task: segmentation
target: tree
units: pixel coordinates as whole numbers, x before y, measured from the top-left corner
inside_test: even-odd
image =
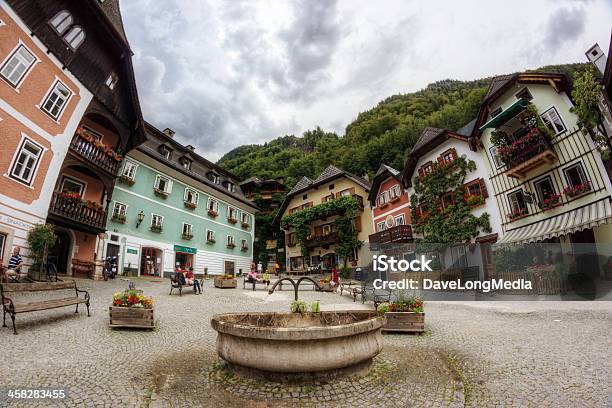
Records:
[[[575,81],[572,95],[575,105],[572,110],[579,118],[578,125],[589,132],[593,137],[604,160],[611,159],[612,146],[604,124],[604,118],[600,108],[600,100],[603,87],[596,78],[593,71],[595,68],[591,67],[578,75]]]
[[[27,241],[30,247],[30,255],[34,262],[33,269],[38,269],[39,274],[38,278],[39,280],[42,274],[43,266],[47,260],[48,251],[53,248],[58,237],[55,235],[53,225],[49,224],[37,224],[28,232]]]

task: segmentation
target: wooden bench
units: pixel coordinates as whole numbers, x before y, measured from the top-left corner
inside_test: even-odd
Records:
[[[268,286],[275,284],[271,280],[269,284],[267,284],[262,280],[258,280],[253,283],[248,281],[247,276],[244,276],[243,279],[243,289],[246,290],[246,285],[247,283],[253,285],[252,288],[253,292],[254,291],[257,285],[262,285],[266,287],[270,287]],[[282,283],[281,285],[281,289],[278,290],[282,290]]]
[[[78,289],[75,281],[61,281],[57,282],[10,283],[1,283],[0,288],[3,310],[3,327],[7,327],[6,322],[6,314],[8,313],[12,320],[14,334],[17,334],[15,323],[15,318],[17,314],[51,309],[68,306],[76,306],[75,313],[78,313],[78,306],[82,303],[86,304],[88,316],[90,316],[89,305],[90,307],[90,296],[87,291]],[[33,292],[45,292],[58,291],[60,290],[74,290],[76,295],[64,298],[33,301],[26,303],[17,303],[11,298],[6,295]],[[83,293],[83,297],[79,297],[79,293]]]
[[[174,288],[179,290],[179,296],[182,296],[182,291],[184,287],[192,287],[195,285],[186,283],[181,285],[181,281],[178,277],[176,273],[170,277],[170,283],[171,287],[169,295],[171,295]],[[200,289],[202,289],[204,280],[202,277],[199,281],[200,285]],[[196,279],[196,275],[194,273],[194,279]]]

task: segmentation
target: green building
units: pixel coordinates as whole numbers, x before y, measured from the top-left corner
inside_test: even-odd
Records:
[[[121,168],[119,181],[114,188],[103,248],[104,256],[118,256],[120,272],[130,275],[167,276],[177,268],[186,269],[193,266],[195,273],[207,273],[212,275],[246,273],[252,260],[254,233],[254,213],[258,208],[246,199],[240,188],[237,177],[197,154],[192,146],[184,146],[173,139],[174,132],[169,129],[161,131],[147,123],[146,128],[147,141],[127,154]]]

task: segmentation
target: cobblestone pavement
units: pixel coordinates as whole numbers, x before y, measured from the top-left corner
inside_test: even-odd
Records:
[[[426,333],[422,335],[384,335],[385,347],[367,374],[324,383],[293,385],[251,380],[234,375],[217,357],[215,351],[215,333],[208,324],[213,314],[232,311],[286,311],[293,293],[286,291],[268,296],[265,291],[250,292],[239,289],[213,289],[208,281],[203,295],[168,295],[168,280],[157,282],[137,280],[137,287],[155,297],[158,328],[152,331],[113,330],[108,327],[108,306],[113,293],[128,284],[124,281],[97,282],[79,279],[78,286],[90,290],[92,297],[92,316],[88,318],[85,313],[76,314],[69,308],[19,315],[17,321],[19,334],[15,337],[9,327],[0,330],[3,354],[0,364],[0,383],[3,388],[60,388],[68,390],[66,400],[13,403],[8,406],[175,407],[190,406],[213,407],[460,407],[612,407],[612,302],[568,303],[551,302],[476,304],[431,302],[426,304]],[[308,302],[320,298],[323,310],[362,307],[345,296],[305,291],[299,296]]]

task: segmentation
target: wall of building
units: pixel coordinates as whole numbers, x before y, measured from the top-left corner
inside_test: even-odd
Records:
[[[51,197],[55,183],[72,137],[83,114],[92,97],[91,93],[47,51],[46,46],[35,37],[30,36],[30,32],[23,22],[5,2],[0,2],[0,19],[4,24],[0,26],[0,61],[4,62],[21,42],[36,56],[37,61],[16,89],[0,78],[0,138],[2,142],[0,150],[0,231],[8,236],[7,247],[21,246],[25,267],[29,267],[28,246],[25,240],[28,230],[35,224],[45,222]],[[31,184],[27,186],[9,177],[12,162],[24,136],[29,138],[43,147],[43,152]],[[41,104],[54,83],[59,79],[72,91],[72,95],[58,120],[54,120],[40,109]],[[4,264],[9,260],[3,257]]]
[[[382,208],[376,204],[372,210],[373,218],[373,231],[377,232],[380,229],[376,228],[378,224],[385,221],[388,216],[396,217],[403,214],[406,225],[410,224],[410,216],[409,197],[407,191],[401,186],[401,182],[393,177],[388,177],[385,181],[380,184],[378,195],[379,195],[389,190],[395,186],[400,186],[401,195],[399,199],[389,203]]]
[[[127,158],[138,165],[133,187],[118,182],[114,188],[110,212],[116,201],[127,205],[127,219],[124,224],[113,221],[110,216],[107,224],[108,236],[106,243],[112,243],[109,236],[114,235],[120,238],[124,258],[121,262],[125,267],[130,262],[134,268],[134,254],[125,253],[128,247],[141,253],[140,249],[144,246],[154,246],[164,250],[163,269],[167,272],[172,271],[174,264],[174,246],[178,245],[196,249],[197,253],[194,268],[201,270],[207,266],[209,274],[223,274],[223,260],[231,260],[237,263],[236,272],[239,268],[245,270],[250,264],[252,257],[254,230],[254,209],[229,196],[224,195],[157,162],[140,152],[132,151]],[[157,174],[165,175],[173,181],[171,193],[165,200],[154,195],[154,182]],[[248,214],[250,222],[248,228],[243,228],[240,222],[231,225],[227,219],[227,209],[229,205]],[[184,192],[186,187],[194,189],[199,193],[198,207],[192,210],[184,206]],[[160,234],[150,231],[152,213],[164,216],[163,229]],[[207,214],[207,201],[211,197],[219,201],[219,215],[213,218]],[[187,223],[193,225],[193,239],[187,240],[182,238],[182,223]],[[216,243],[212,244],[206,243],[206,230],[214,231]],[[232,249],[227,247],[227,235],[233,235],[236,247]],[[139,211],[145,212],[145,218],[140,226],[136,227]],[[241,239],[246,240],[248,251],[241,251]]]

